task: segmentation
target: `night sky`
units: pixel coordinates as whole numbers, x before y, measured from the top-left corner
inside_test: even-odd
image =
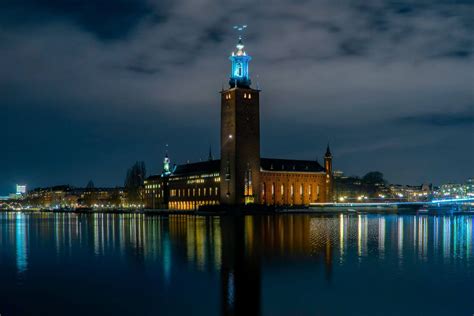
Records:
[[[29,188],[59,184],[84,186],[91,178],[97,187],[122,185],[126,170],[137,160],[145,161],[149,173],[159,173],[166,143],[173,163],[206,159],[210,144],[217,157],[219,149],[220,89],[227,84],[230,67],[229,54],[234,48],[238,36],[231,26],[238,24],[249,24],[244,39],[247,53],[254,57],[249,67],[253,84],[261,89],[261,156],[279,158],[322,159],[327,141],[331,143],[335,167],[349,175],[361,175],[372,170],[381,170],[390,182],[412,184],[463,181],[474,174],[474,1],[343,1],[287,1],[123,0],[40,0],[34,1],[0,0],[0,84],[1,116],[0,195],[13,192],[15,183],[26,183]]]

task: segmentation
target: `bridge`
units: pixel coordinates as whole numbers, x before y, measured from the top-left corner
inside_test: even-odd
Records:
[[[326,211],[345,210],[353,209],[377,210],[383,211],[404,209],[411,210],[442,208],[448,208],[460,210],[464,206],[471,210],[473,209],[474,203],[474,198],[461,198],[459,199],[435,199],[431,201],[416,201],[412,202],[404,201],[406,202],[397,201],[375,202],[346,202],[324,203],[312,203],[309,205],[310,209]]]

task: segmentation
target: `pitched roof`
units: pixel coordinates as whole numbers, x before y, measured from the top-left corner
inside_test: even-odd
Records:
[[[187,175],[207,173],[214,173],[220,171],[220,160],[210,160],[206,161],[178,165],[172,175],[173,176],[177,176],[185,174]]]
[[[262,170],[267,171],[292,172],[325,172],[325,170],[317,161],[305,160],[280,159],[269,158],[261,158],[261,166]]]
[[[280,159],[268,158],[261,158],[261,169],[264,171],[293,172],[325,172],[325,169],[317,161],[305,160]],[[209,173],[216,173],[220,172],[220,159],[177,165],[171,176],[191,175]],[[147,180],[151,180],[160,175],[148,177]]]

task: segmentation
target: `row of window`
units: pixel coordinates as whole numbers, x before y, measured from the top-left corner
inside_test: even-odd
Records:
[[[200,206],[207,205],[216,205],[220,203],[216,200],[212,200],[214,201],[191,201],[193,202],[187,201],[183,202],[179,201],[173,201],[169,202],[169,208],[173,210],[197,210]]]
[[[252,98],[252,94],[250,93],[244,93],[244,99],[250,99]],[[230,100],[231,98],[231,94],[229,93],[227,94],[225,94],[225,98],[226,100]]]
[[[159,184],[153,184],[149,185],[145,185],[145,188],[148,189],[156,189],[161,187],[161,185]]]
[[[148,195],[150,195],[151,193],[152,197],[154,193],[155,197],[159,197],[164,196],[164,190],[158,190],[160,191],[154,190],[145,190],[145,194]],[[157,193],[158,191],[158,195]],[[160,193],[161,191],[161,195]]]
[[[187,180],[188,182],[191,181],[198,181],[204,180],[201,178],[207,178],[214,177],[214,182],[220,182],[219,173],[214,173],[212,174],[205,174],[189,176],[176,177],[176,176],[171,177],[170,180],[171,181]],[[192,180],[194,179],[199,179],[197,180]],[[198,183],[200,182],[195,182]]]
[[[191,197],[200,196],[218,196],[218,187],[214,188],[211,187],[207,188],[198,188],[178,189],[174,189],[170,190],[170,196],[173,197]]]
[[[301,198],[305,195],[306,191],[310,197],[311,196],[313,192],[313,187],[311,184],[306,187],[302,184],[300,184],[299,189],[299,194]],[[295,194],[295,189],[294,184],[291,184],[289,188],[289,194],[291,198],[293,198]],[[262,195],[265,199],[267,190],[266,187],[266,183],[262,183]],[[280,195],[283,196],[285,195],[285,185],[281,183],[280,188]],[[271,188],[271,193],[273,199],[275,195],[275,190],[276,188],[275,183],[272,183]],[[320,187],[318,184],[316,187],[316,195],[319,196],[320,192]]]

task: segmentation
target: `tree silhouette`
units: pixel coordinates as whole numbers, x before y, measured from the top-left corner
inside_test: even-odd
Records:
[[[126,192],[127,192],[128,202],[134,204],[142,202],[141,190],[140,190],[144,182],[146,175],[146,169],[144,161],[137,161],[131,168],[127,170],[127,172],[124,184]]]

